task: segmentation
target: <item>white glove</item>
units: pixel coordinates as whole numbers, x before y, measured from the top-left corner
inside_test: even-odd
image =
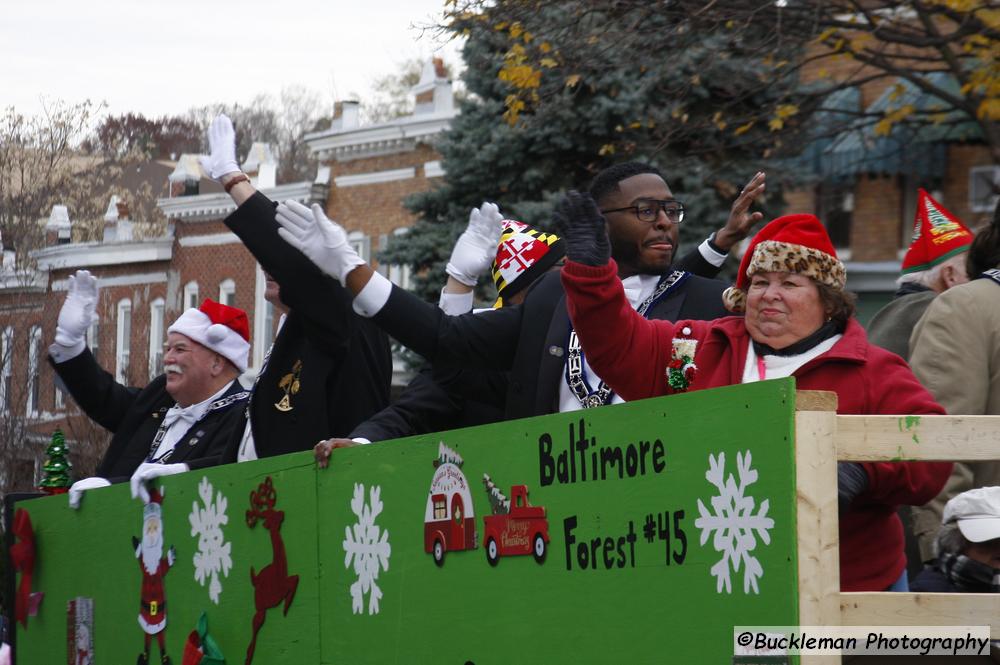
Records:
[[[74,275],[69,277],[67,297],[59,313],[55,337],[55,343],[67,348],[80,347],[81,352],[85,336],[95,317],[95,311],[98,300],[97,279],[86,270],[78,270]]]
[[[479,209],[472,209],[467,228],[458,239],[446,268],[447,274],[469,287],[475,286],[479,278],[489,267],[495,258],[498,244],[502,231],[502,217],[496,204],[485,201]]]
[[[342,285],[346,285],[347,275],[358,266],[364,265],[364,261],[349,243],[344,229],[338,224],[328,219],[318,204],[313,204],[311,209],[293,200],[288,200],[278,206],[276,216],[277,222],[281,225],[277,232],[286,242],[300,251],[314,263],[320,270],[334,278]]]
[[[107,479],[100,477],[90,477],[75,482],[69,489],[68,494],[69,506],[74,509],[78,509],[82,500],[82,497],[85,490],[110,486],[111,484]]]
[[[203,170],[208,176],[217,181],[221,181],[224,175],[241,171],[236,159],[236,150],[235,131],[229,117],[224,114],[219,114],[210,125],[208,132],[210,155],[206,156],[200,156],[199,160]]]
[[[165,464],[142,462],[130,478],[130,488],[132,498],[140,498],[145,505],[150,502],[150,496],[145,483],[155,478],[172,475],[188,471],[189,467],[183,463]]]

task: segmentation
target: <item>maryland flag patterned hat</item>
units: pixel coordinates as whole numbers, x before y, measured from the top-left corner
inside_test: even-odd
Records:
[[[527,287],[564,256],[565,250],[563,240],[554,234],[542,232],[523,223],[513,220],[504,220],[502,233],[498,244],[496,256],[492,265],[492,274],[499,296],[493,307],[502,307],[504,299],[508,299]]]
[[[957,218],[921,188],[918,192],[918,199],[912,241],[903,260],[901,272],[907,274],[928,270],[961,252],[967,251],[973,240],[973,233]]]

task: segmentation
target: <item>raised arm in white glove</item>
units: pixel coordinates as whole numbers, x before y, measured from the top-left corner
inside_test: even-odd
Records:
[[[496,203],[484,202],[479,209],[472,209],[466,230],[462,233],[455,245],[446,268],[447,274],[468,287],[474,287],[480,277],[491,265],[496,255],[498,242],[502,232],[502,216]]]
[[[236,159],[236,143],[235,130],[229,117],[224,114],[219,114],[210,125],[208,132],[210,155],[200,157],[200,161],[203,171],[214,180],[219,181],[227,174],[241,171]]]
[[[74,509],[78,509],[81,502],[84,491],[92,489],[110,486],[112,484],[107,479],[100,477],[89,477],[75,482],[69,489],[68,494],[68,498],[69,506]]]
[[[276,218],[281,227],[277,231],[285,241],[300,251],[322,271],[337,280],[342,285],[346,286],[348,274],[357,267],[366,264],[349,243],[344,229],[338,224],[328,219],[319,204],[313,204],[311,209],[295,201],[289,200],[278,206]]]
[[[74,357],[83,351],[85,344],[85,336],[95,317],[95,311],[98,300],[97,279],[86,270],[78,270],[68,281],[68,293],[58,317],[55,339],[55,343],[62,348],[61,358],[56,358],[57,362]]]
[[[150,496],[145,483],[159,477],[172,475],[188,471],[189,467],[183,463],[165,464],[142,462],[130,478],[130,488],[132,498],[140,498],[145,505],[150,502]]]

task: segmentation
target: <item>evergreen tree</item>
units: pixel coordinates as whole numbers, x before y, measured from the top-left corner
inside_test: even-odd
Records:
[[[46,451],[46,459],[43,466],[45,476],[38,487],[48,494],[56,494],[65,493],[73,482],[70,473],[72,466],[68,459],[63,432],[57,428],[53,433],[50,443]]]
[[[510,511],[510,501],[502,491],[497,487],[488,474],[483,474],[483,483],[486,489],[491,508],[492,514],[497,515],[508,514]]]
[[[548,229],[550,211],[564,190],[586,188],[595,173],[614,163],[638,158],[656,164],[688,211],[680,236],[688,247],[725,223],[731,202],[748,179],[765,164],[775,144],[767,121],[759,122],[780,96],[767,82],[771,68],[758,57],[741,57],[754,48],[752,32],[694,34],[693,25],[683,16],[669,12],[617,13],[612,5],[600,10],[581,0],[558,0],[551,2],[469,3],[454,8],[448,30],[468,36],[464,49],[466,98],[459,106],[460,114],[438,144],[446,174],[442,187],[411,197],[406,204],[420,218],[405,238],[392,240],[382,259],[414,266],[416,289],[425,298],[436,300],[453,241],[466,224],[469,209],[485,200],[497,201],[505,215]],[[654,52],[642,47],[644,34],[662,44],[664,32],[674,37],[675,49]],[[773,202],[777,182],[767,182]]]

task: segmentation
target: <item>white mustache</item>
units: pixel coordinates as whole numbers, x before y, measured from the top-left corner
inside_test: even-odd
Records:
[[[183,371],[182,367],[176,364],[168,364],[164,366],[164,372],[168,374],[175,373],[179,375],[183,375]]]

